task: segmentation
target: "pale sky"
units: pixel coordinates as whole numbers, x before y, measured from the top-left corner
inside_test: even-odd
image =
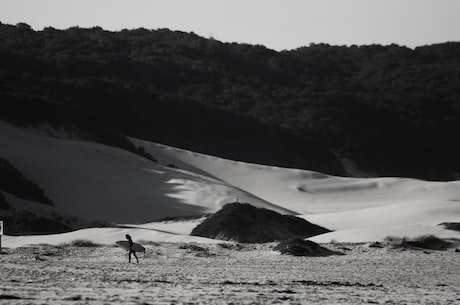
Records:
[[[193,32],[204,37],[211,37],[226,42],[241,42],[253,44],[261,44],[276,50],[290,49],[322,42],[334,45],[388,44],[395,43],[411,47],[447,41],[460,41],[460,0],[270,0],[113,0],[0,0],[0,22],[8,24],[23,22],[30,24],[34,29],[40,30],[47,26],[63,29],[73,26],[87,27],[100,26],[105,29],[112,30],[129,29],[143,27],[149,29],[166,28],[188,32]]]

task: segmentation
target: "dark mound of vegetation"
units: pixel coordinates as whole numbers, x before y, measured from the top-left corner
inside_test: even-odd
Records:
[[[299,239],[295,238],[297,239],[292,239],[284,241],[275,246],[273,250],[278,251],[284,254],[296,256],[323,256],[338,255],[342,255],[343,253],[332,251],[328,249],[323,247],[316,243],[308,240]]]
[[[460,231],[460,222],[445,222],[440,224],[438,224],[449,230],[451,230]]]
[[[191,243],[186,243],[188,244],[183,244],[179,245],[178,249],[183,249],[188,250],[189,253],[194,253],[195,256],[200,257],[208,257],[215,256],[215,253],[210,252],[210,249],[208,248],[202,247],[198,245]]]
[[[71,125],[89,133],[100,142],[137,152],[135,147],[122,134],[237,160],[309,169],[334,174],[346,174],[337,157],[344,157],[354,162],[360,170],[382,176],[400,176],[439,180],[451,180],[454,173],[460,173],[460,88],[459,84],[460,58],[460,42],[452,42],[411,49],[395,45],[335,46],[316,44],[289,51],[276,52],[261,46],[221,42],[200,37],[192,33],[176,32],[165,29],[155,30],[139,29],[110,32],[98,27],[87,29],[75,27],[60,31],[49,26],[42,31],[34,31],[26,24],[0,26],[0,118],[18,124],[35,124],[46,120],[54,127]]]
[[[33,182],[29,180],[8,161],[0,158],[0,190],[13,194],[23,199],[40,203],[47,205],[54,206],[53,202],[49,198],[45,196],[43,190],[39,187]]]
[[[410,239],[405,237],[401,238],[395,237],[389,237],[385,238],[385,241],[390,244],[394,248],[418,248],[434,250],[445,250],[454,245],[449,242],[439,238],[433,235],[425,235]]]
[[[180,249],[183,249],[198,252],[200,252],[209,251],[205,248],[192,243],[183,243],[185,244],[181,244],[177,247]]]
[[[31,212],[26,211],[22,211],[14,209],[12,209],[5,211],[0,211],[0,219],[4,221],[4,234],[11,235],[40,234],[61,233],[68,232],[72,231],[72,228],[60,222],[47,217],[37,215]]]
[[[226,205],[220,210],[206,219],[192,230],[191,235],[199,236],[224,240],[230,240],[245,243],[262,243],[293,238],[305,238],[324,233],[331,232],[327,229],[310,223],[303,219],[293,216],[280,214],[271,210],[261,208],[257,208],[249,204],[236,203]]]
[[[377,242],[371,242],[368,246],[371,248],[383,248],[384,246],[381,242],[375,241]]]
[[[406,242],[410,245],[410,246],[427,249],[436,250],[445,250],[453,245],[451,244],[453,243],[448,242],[437,237],[432,235],[425,235],[427,236],[422,236]]]
[[[6,210],[10,209],[10,207],[8,203],[5,198],[4,194],[1,191],[0,194],[0,210]]]

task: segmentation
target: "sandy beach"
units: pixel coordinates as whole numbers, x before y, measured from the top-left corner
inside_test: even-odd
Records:
[[[148,243],[146,256],[139,254],[140,264],[128,263],[126,252],[116,246],[86,247],[39,245],[4,250],[5,254],[0,255],[0,304],[332,304],[457,304],[460,300],[460,285],[457,274],[460,269],[460,254],[451,249],[446,251],[394,249],[389,247],[377,248],[369,247],[369,243],[353,244],[326,244],[330,249],[342,252],[346,255],[323,257],[297,257],[285,255],[272,251],[274,244],[255,244],[224,246],[217,244],[195,245],[203,249],[180,243]]]

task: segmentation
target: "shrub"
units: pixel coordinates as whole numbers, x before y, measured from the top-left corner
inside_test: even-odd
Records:
[[[409,248],[413,247],[434,250],[445,250],[451,246],[452,246],[452,243],[448,242],[437,237],[433,235],[423,235],[410,239],[406,237],[399,237],[389,236],[385,238],[385,241],[391,246],[395,248]]]
[[[82,239],[76,239],[66,243],[62,244],[62,246],[66,246],[81,247],[99,247],[102,245],[93,242],[93,241]]]
[[[297,239],[292,239],[283,241],[273,248],[273,250],[278,251],[282,254],[297,256],[322,256],[339,255],[343,255],[343,253],[332,251],[328,249],[323,247],[316,243],[312,241],[300,239],[296,238]]]
[[[136,242],[145,246],[147,245],[150,246],[155,246],[157,247],[162,245],[160,244],[162,243],[153,241],[145,240],[139,240]]]
[[[424,235],[414,238],[414,239],[407,242],[410,246],[434,250],[445,250],[453,244],[437,237],[433,235]]]
[[[384,241],[391,246],[395,247],[396,248],[401,248],[399,247],[407,248],[408,246],[407,241],[407,237],[400,237],[392,236],[388,236],[384,238]]]
[[[445,222],[440,224],[438,224],[444,226],[445,229],[452,230],[460,231],[460,222]]]
[[[191,243],[189,244],[186,243],[179,245],[178,249],[184,249],[195,252],[207,252],[208,250],[208,249]]]

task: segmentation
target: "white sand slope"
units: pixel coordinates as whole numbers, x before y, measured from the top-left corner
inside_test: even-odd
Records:
[[[164,216],[191,215],[217,211],[223,204],[235,201],[248,202],[256,206],[270,208],[281,213],[302,214],[304,219],[337,231],[313,238],[318,241],[363,241],[380,240],[389,235],[404,236],[414,236],[425,234],[460,238],[459,232],[445,229],[436,225],[442,222],[460,222],[460,181],[446,182],[432,182],[402,178],[348,178],[331,176],[311,171],[265,166],[227,160],[140,140],[132,139],[135,144],[142,147],[159,160],[158,164],[123,150],[89,142],[54,138],[35,131],[22,129],[0,122],[0,157],[7,159],[29,178],[37,182],[56,204],[56,210],[88,219],[103,219],[128,224],[144,222]],[[199,220],[130,225],[133,229],[152,233],[152,238],[169,240],[168,233],[185,239]],[[108,239],[104,234],[102,239],[96,231],[79,230],[71,235],[61,235],[64,239],[75,238],[92,239],[97,242]],[[28,237],[18,238],[9,237],[5,245],[16,245],[29,243]],[[41,236],[42,243],[49,238],[51,243],[55,242],[52,236],[46,237]],[[174,164],[178,169],[168,167],[164,164]],[[136,230],[132,235],[138,239]]]
[[[335,213],[327,213],[311,215],[303,215],[302,218],[315,223],[319,223],[333,230],[340,230],[352,228],[362,228],[380,226],[414,225],[435,226],[443,222],[458,222],[460,215],[460,205],[458,201],[422,201],[406,203],[395,204],[379,207],[367,208],[359,210]]]
[[[119,240],[125,240],[125,235],[128,234],[132,236],[135,242],[151,241],[156,242],[182,242],[187,243],[191,242],[208,244],[211,243],[221,243],[222,241],[193,236],[176,234],[172,233],[157,231],[152,229],[130,228],[88,228],[66,233],[46,235],[20,236],[4,236],[2,239],[4,245],[13,248],[33,244],[46,244],[57,245],[70,242],[81,239],[92,241],[99,244],[113,244]]]
[[[327,243],[332,241],[347,242],[358,242],[379,241],[388,236],[408,237],[412,238],[423,235],[433,235],[443,238],[456,238],[460,239],[460,231],[447,230],[438,224],[445,222],[459,222],[460,216],[460,202],[456,201],[423,201],[419,202],[404,203],[345,212],[310,215],[305,215],[301,217],[307,220],[337,231],[309,238],[314,241]]]
[[[334,212],[345,211],[403,203],[418,202],[429,200],[438,201],[460,200],[460,181],[450,182],[430,182],[413,179],[399,178],[348,178],[331,176],[311,171],[265,166],[233,161],[188,151],[146,141],[131,139],[137,146],[143,146],[145,150],[153,155],[162,163],[172,163],[183,169],[215,177],[253,194],[265,200],[302,214]]]
[[[125,224],[122,226],[128,226],[134,228],[138,228],[155,230],[168,233],[179,235],[189,235],[196,226],[206,219],[204,217],[196,219],[190,220],[174,220],[168,221],[156,222],[141,224]]]

